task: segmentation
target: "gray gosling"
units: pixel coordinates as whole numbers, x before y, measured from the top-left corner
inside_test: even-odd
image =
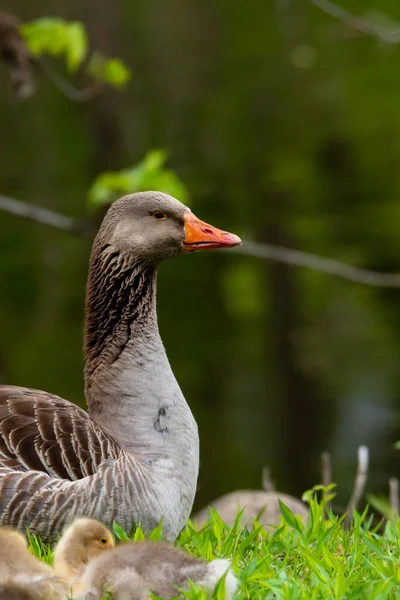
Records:
[[[105,591],[110,592],[112,600],[147,600],[152,593],[167,599],[175,597],[179,592],[178,588],[186,588],[189,580],[207,589],[210,596],[221,577],[226,573],[225,584],[225,600],[230,600],[237,589],[238,582],[231,569],[230,560],[220,559],[208,562],[193,557],[181,550],[162,542],[144,541],[142,542],[127,542],[105,552],[98,552],[97,557],[90,559],[80,546],[80,557],[83,567],[83,573],[79,581],[75,583],[73,590],[76,598],[80,600],[98,600],[103,597]],[[81,523],[82,519],[78,519],[68,528],[58,544],[58,549],[63,547],[64,563],[72,548],[79,548],[82,531]],[[56,572],[58,572],[58,558],[61,554],[56,550],[54,561]],[[75,573],[80,572],[80,567],[76,566]]]
[[[0,600],[65,600],[67,589],[67,583],[55,575],[51,567],[42,562],[30,553],[26,539],[22,534],[12,529],[1,527],[0,532]]]
[[[3,600],[38,600],[38,595],[33,591],[27,589],[20,585],[11,583],[0,584],[0,598]]]
[[[54,570],[57,575],[67,580],[71,589],[75,591],[78,584],[89,561],[104,553],[105,550],[109,550],[115,547],[115,543],[113,535],[103,524],[96,520],[91,518],[82,517],[74,520],[72,524],[66,527],[62,536],[55,547],[53,558]]]

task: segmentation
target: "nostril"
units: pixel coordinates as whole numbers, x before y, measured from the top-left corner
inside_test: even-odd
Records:
[[[203,232],[208,234],[215,235],[215,232],[213,230],[206,228],[205,229],[204,227]]]

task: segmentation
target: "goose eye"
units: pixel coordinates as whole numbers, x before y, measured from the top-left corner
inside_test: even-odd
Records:
[[[100,540],[100,541],[102,545],[106,545],[107,543],[107,539],[103,538]]]
[[[159,210],[157,210],[152,213],[153,218],[155,218],[157,220],[162,220],[166,219],[166,215],[162,212]]]

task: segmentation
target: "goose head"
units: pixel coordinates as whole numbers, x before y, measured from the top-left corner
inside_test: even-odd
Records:
[[[242,243],[238,236],[219,229],[200,220],[192,213],[190,209],[173,197],[163,193],[149,191],[126,196],[113,203],[104,219],[99,231],[98,238],[107,246],[118,252],[129,255],[133,258],[156,265],[163,260],[177,256],[185,252],[233,247]]]

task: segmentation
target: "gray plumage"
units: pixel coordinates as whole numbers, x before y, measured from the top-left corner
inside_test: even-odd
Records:
[[[146,192],[124,197],[112,205],[103,221],[92,248],[86,297],[85,342],[85,385],[88,413],[55,395],[26,388],[0,386],[0,523],[23,529],[27,526],[48,541],[53,541],[60,530],[77,516],[83,515],[97,518],[110,527],[114,520],[128,531],[139,522],[146,531],[155,527],[163,516],[165,538],[174,540],[189,516],[195,494],[199,461],[199,443],[196,423],[172,372],[159,334],[156,311],[156,269],[161,261],[181,254],[184,250],[235,245],[241,241],[236,236],[215,230],[216,241],[188,242],[188,218],[196,220],[195,227],[207,237],[210,230],[193,216],[189,209],[172,197],[156,192]]]
[[[40,600],[35,592],[17,584],[0,584],[0,598],[3,600]]]
[[[217,499],[212,501],[207,507],[202,509],[190,518],[197,523],[198,527],[202,527],[209,518],[209,507],[217,510],[222,520],[230,526],[232,526],[239,511],[244,509],[241,521],[242,526],[252,527],[252,521],[263,511],[262,516],[258,519],[265,529],[273,531],[280,523],[282,516],[279,501],[280,500],[292,511],[294,515],[298,515],[302,518],[304,522],[307,522],[309,512],[307,506],[298,499],[283,493],[257,490],[239,490],[222,496]]]
[[[78,597],[82,599],[99,600],[106,590],[110,591],[113,600],[144,600],[148,598],[149,592],[166,599],[175,597],[178,593],[178,588],[186,588],[189,580],[203,587],[207,588],[210,594],[221,577],[227,572],[225,588],[227,599],[232,597],[237,587],[237,581],[230,568],[230,561],[218,559],[209,563],[191,556],[183,551],[159,542],[145,541],[141,542],[125,543],[112,550],[107,551],[91,562],[87,567],[80,583]]]

